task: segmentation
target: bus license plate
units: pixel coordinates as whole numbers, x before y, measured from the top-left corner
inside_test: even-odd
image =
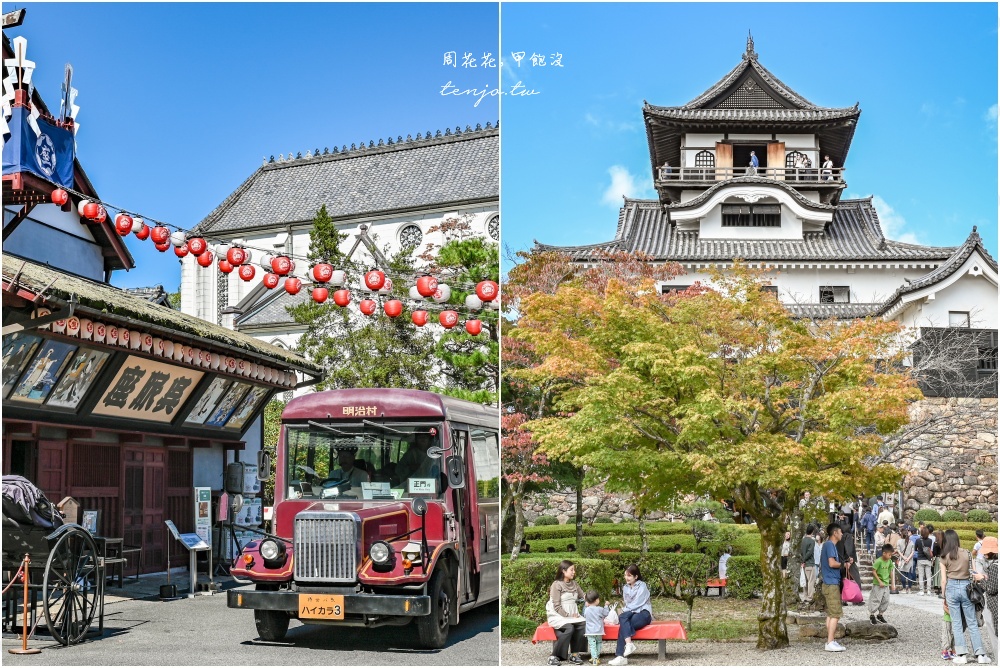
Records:
[[[300,594],[298,598],[298,615],[300,619],[344,620],[344,595],[310,594]]]

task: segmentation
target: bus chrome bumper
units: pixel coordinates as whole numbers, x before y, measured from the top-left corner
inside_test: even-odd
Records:
[[[345,613],[349,615],[368,615],[418,617],[430,614],[431,604],[431,596],[421,595],[417,596],[349,594],[343,596]],[[298,613],[299,593],[286,591],[252,591],[231,590],[227,591],[227,607],[232,608],[279,611]]]

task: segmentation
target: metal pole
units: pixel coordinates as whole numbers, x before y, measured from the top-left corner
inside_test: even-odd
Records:
[[[28,606],[29,600],[28,591],[29,587],[28,580],[29,569],[31,560],[29,554],[25,554],[22,566],[23,598],[22,623],[23,632],[22,635],[22,648],[18,649],[10,649],[9,653],[18,655],[23,654],[37,654],[41,653],[41,649],[37,648],[28,648],[27,644],[28,636]]]

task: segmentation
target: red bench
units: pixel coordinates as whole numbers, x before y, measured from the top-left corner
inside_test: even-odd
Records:
[[[633,640],[654,640],[658,642],[658,660],[666,660],[666,640],[687,640],[686,631],[682,622],[674,620],[668,621],[654,621],[634,633]],[[556,638],[554,629],[544,622],[543,624],[537,627],[532,639],[533,644],[545,641],[554,641]],[[617,625],[605,624],[605,632],[602,640],[617,641],[619,628]]]

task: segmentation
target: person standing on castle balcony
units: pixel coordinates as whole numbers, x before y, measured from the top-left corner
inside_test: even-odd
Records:
[[[759,161],[754,151],[750,151],[750,162],[749,167],[747,170],[747,175],[757,175],[757,169],[759,166]]]
[[[832,171],[833,167],[833,163],[829,155],[826,155],[822,164],[822,168],[823,180],[829,181],[833,179]]]

